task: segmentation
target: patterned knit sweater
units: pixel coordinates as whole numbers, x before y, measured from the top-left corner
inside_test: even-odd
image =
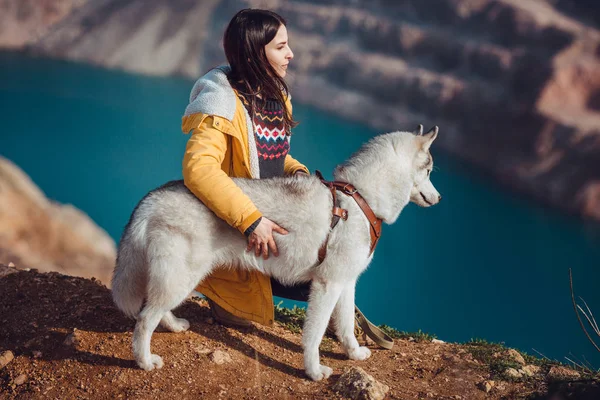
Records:
[[[277,101],[268,99],[266,102],[260,102],[253,117],[255,139],[259,161],[260,179],[280,176],[284,176],[284,162],[290,148],[289,139],[286,134],[283,116],[283,108]],[[250,103],[240,94],[240,98],[247,109],[250,115],[252,115]]]

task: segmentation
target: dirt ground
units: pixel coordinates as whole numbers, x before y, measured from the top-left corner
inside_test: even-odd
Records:
[[[187,318],[191,323],[190,331],[172,334],[159,327],[152,337],[152,351],[162,356],[165,363],[163,369],[147,372],[138,368],[132,358],[131,341],[134,321],[123,316],[113,305],[109,290],[97,281],[51,273],[10,269],[4,268],[4,273],[0,273],[0,354],[10,349],[15,358],[0,370],[0,398],[13,399],[151,399],[166,398],[189,399],[271,399],[338,399],[344,397],[331,389],[344,369],[354,365],[359,366],[376,379],[391,387],[385,399],[509,399],[528,398],[557,400],[571,398],[600,399],[597,386],[588,382],[578,384],[579,392],[572,389],[576,383],[548,385],[542,375],[521,381],[495,381],[488,385],[489,393],[485,389],[485,382],[492,378],[489,366],[474,358],[464,345],[396,340],[393,350],[384,350],[371,345],[373,356],[365,361],[348,361],[337,341],[327,338],[321,346],[322,363],[334,368],[334,375],[325,381],[313,382],[305,377],[302,367],[301,337],[277,323],[272,327],[255,326],[247,329],[228,328],[215,323],[204,300],[196,298],[188,300],[174,312],[177,316]],[[225,352],[224,363],[214,356],[220,351]]]

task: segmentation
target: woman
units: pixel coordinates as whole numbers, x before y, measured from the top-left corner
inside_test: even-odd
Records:
[[[261,179],[278,176],[309,174],[308,169],[289,155],[291,129],[298,124],[292,119],[291,97],[284,79],[289,63],[295,56],[290,48],[284,19],[272,11],[245,9],[237,13],[230,22],[224,34],[224,47],[229,66],[213,69],[197,81],[192,90],[182,123],[183,133],[190,133],[183,162],[184,184],[208,207],[217,215],[248,238],[248,250],[267,259],[271,253],[278,256],[274,233],[286,235],[285,229],[262,215],[252,202],[233,181],[232,177]],[[286,287],[256,271],[243,271],[224,268],[212,274],[198,286],[197,290],[207,296],[213,315],[218,321],[230,325],[249,326],[248,320],[270,325],[274,319],[273,295],[300,301],[308,301],[310,284]],[[391,348],[393,341],[364,317],[357,308],[357,323],[364,332],[382,347]]]
[[[248,238],[248,250],[266,259],[271,254],[277,257],[276,234],[286,234],[285,229],[262,215],[252,202],[233,182],[232,177],[261,179],[278,176],[308,174],[308,169],[289,155],[291,129],[298,124],[293,120],[289,92],[284,79],[288,65],[294,56],[289,46],[285,21],[282,17],[270,11],[245,9],[239,12],[230,21],[224,36],[224,47],[229,66],[213,69],[197,81],[192,90],[182,122],[182,131],[190,134],[183,162],[183,175],[186,186],[208,207],[217,215]],[[307,301],[309,284],[288,289],[260,273],[222,269],[205,279],[196,289],[208,297],[214,317],[225,324],[249,325],[248,320],[270,325],[274,318],[273,295]]]

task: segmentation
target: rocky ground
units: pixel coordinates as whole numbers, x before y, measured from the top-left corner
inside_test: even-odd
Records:
[[[393,350],[383,350],[370,345],[374,356],[362,362],[348,360],[335,340],[327,337],[321,346],[323,363],[334,368],[334,375],[325,381],[313,382],[304,377],[300,335],[289,330],[283,319],[272,327],[255,326],[247,329],[228,328],[214,323],[204,300],[192,297],[174,312],[192,322],[190,330],[182,333],[166,332],[160,328],[153,336],[152,350],[163,357],[165,364],[162,369],[149,372],[138,369],[132,359],[131,340],[134,323],[113,307],[109,290],[98,281],[0,265],[0,397],[8,399],[81,399],[218,398],[241,399],[276,398],[286,399],[363,398],[411,399],[572,399],[600,399],[600,390],[596,381],[585,375],[558,365],[552,365],[498,346],[480,343],[456,344],[414,340],[410,338],[396,339]],[[371,383],[340,374],[354,366],[359,367],[374,379]],[[382,385],[374,391],[375,381]],[[360,392],[361,383],[368,390]]]

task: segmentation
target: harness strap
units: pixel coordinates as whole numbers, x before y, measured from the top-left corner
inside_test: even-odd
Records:
[[[332,186],[327,184],[328,182],[324,180],[324,179],[320,171],[316,171],[317,175],[326,186],[328,186],[332,194],[333,200],[332,216],[331,229],[332,229],[336,226],[340,219],[347,220],[348,214],[347,210],[340,208],[340,203],[338,198],[336,194],[337,190]],[[318,263],[321,264],[326,256],[326,252],[329,235],[328,235],[326,240],[320,248],[318,252]]]
[[[326,181],[320,171],[316,170],[315,174],[321,181],[321,182],[331,190],[333,198],[333,207],[332,212],[333,216],[331,226],[331,230],[336,226],[340,218],[347,220],[348,215],[348,211],[339,207],[339,201],[336,195],[336,191],[340,191],[344,194],[353,198],[366,216],[370,224],[371,246],[369,256],[373,253],[381,234],[381,230],[382,220],[376,217],[376,216],[366,201],[354,186],[347,182],[331,181]],[[329,237],[329,234],[319,250],[318,255],[318,261],[320,265],[326,257],[326,249]]]

